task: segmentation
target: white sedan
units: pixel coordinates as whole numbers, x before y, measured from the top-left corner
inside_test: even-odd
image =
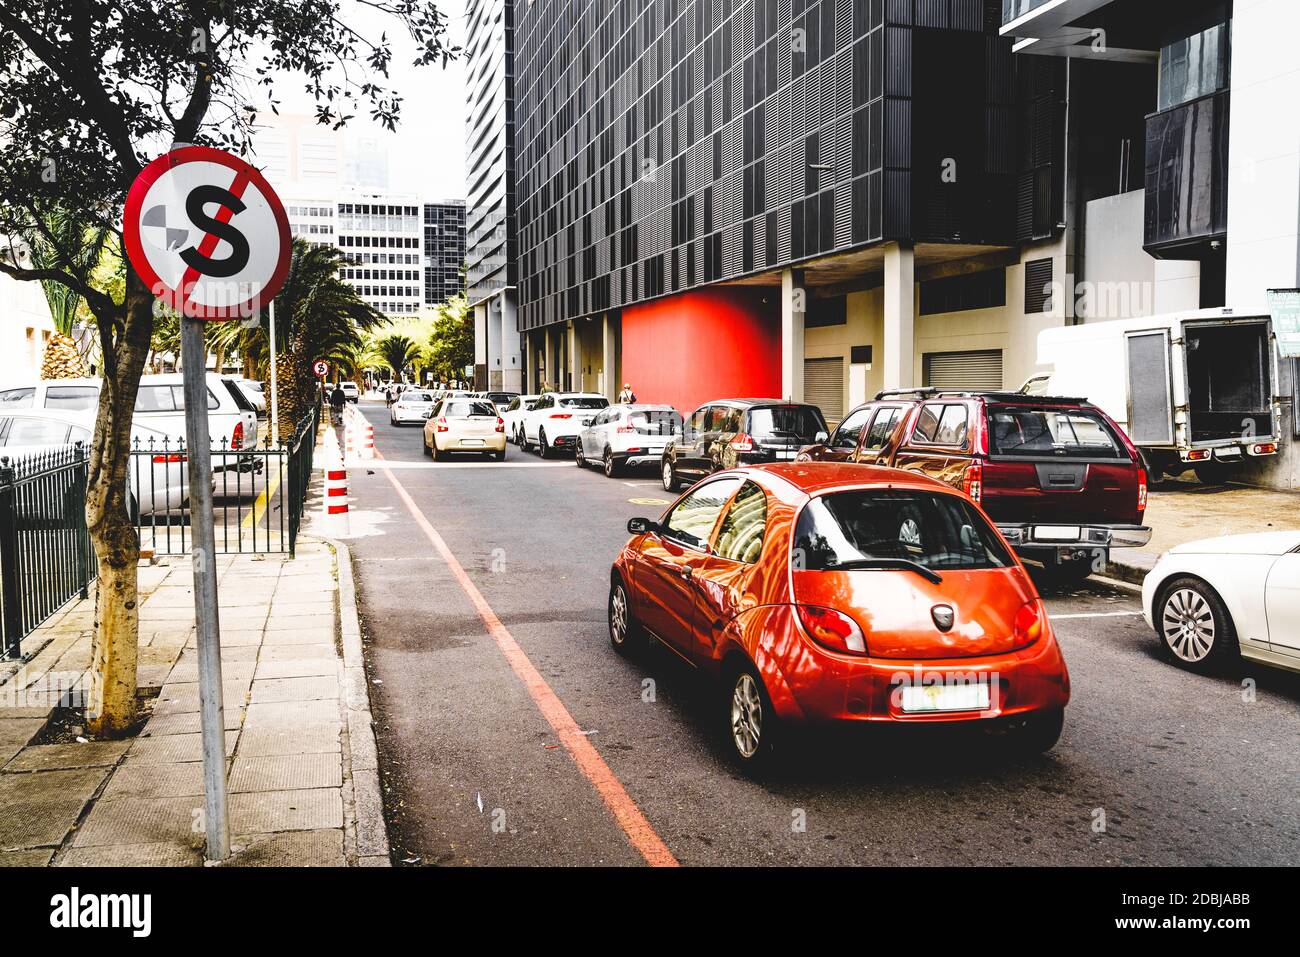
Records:
[[[1162,555],[1143,583],[1143,615],[1176,663],[1196,671],[1212,671],[1238,653],[1244,658],[1300,672],[1300,530],[1233,535],[1191,542],[1174,547]]]
[[[615,477],[625,467],[659,463],[666,445],[682,427],[682,416],[670,405],[632,404],[615,404],[598,413],[589,426],[579,434],[575,456],[578,467],[599,463],[607,477]]]
[[[421,390],[406,390],[400,395],[390,408],[390,420],[392,425],[397,426],[409,423],[413,423],[423,425],[425,420],[434,408],[436,400],[433,393]]]
[[[509,441],[517,445],[522,445],[522,425],[523,417],[540,396],[535,394],[515,396],[501,413],[505,426],[507,436]]]

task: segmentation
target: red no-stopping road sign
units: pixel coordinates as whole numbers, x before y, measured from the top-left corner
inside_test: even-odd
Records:
[[[288,272],[291,248],[288,220],[280,200],[262,174],[244,160],[213,147],[185,146],[158,157],[141,172],[129,189],[124,212],[124,241],[132,265],[157,297],[183,315],[210,320],[239,319],[253,314],[269,303],[282,287]]]
[[[313,372],[318,377],[323,377],[327,375],[329,371],[329,364],[324,360],[316,360],[313,365]]]

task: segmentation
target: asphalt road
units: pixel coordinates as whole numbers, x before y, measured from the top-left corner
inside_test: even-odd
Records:
[[[1224,677],[1195,676],[1166,664],[1131,592],[1093,585],[1045,597],[1072,674],[1073,696],[1061,742],[1046,756],[1015,760],[969,735],[836,735],[801,741],[799,754],[760,784],[731,768],[709,724],[716,693],[662,651],[628,662],[611,651],[605,629],[608,570],[631,515],[657,515],[667,498],[651,472],[614,481],[562,459],[546,463],[511,446],[506,463],[435,463],[423,457],[418,428],[391,428],[383,404],[363,403],[384,460],[349,470],[354,555],[395,863],[568,865],[645,863],[597,789],[571,756],[410,507],[439,535],[519,648],[578,725],[652,829],[681,864],[972,864],[1101,865],[1294,864],[1300,857],[1300,705],[1298,677],[1249,664]],[[1244,679],[1254,679],[1254,696],[1243,694]]]

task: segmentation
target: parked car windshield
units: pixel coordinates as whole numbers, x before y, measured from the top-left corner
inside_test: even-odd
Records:
[[[565,408],[588,409],[602,409],[610,405],[606,399],[599,397],[574,397],[559,400],[559,406]]]
[[[750,414],[750,434],[757,438],[768,436],[793,436],[810,440],[819,432],[825,430],[826,426],[819,410],[812,406],[799,406],[762,407],[753,409]]]
[[[957,495],[907,490],[877,489],[837,492],[813,498],[800,513],[791,557],[796,569],[829,571],[852,563],[880,559],[903,559],[934,569],[1007,567],[1013,561],[991,527],[972,505]]]
[[[1055,457],[1074,457],[1116,459],[1128,459],[1127,452],[1110,427],[1096,412],[1075,408],[991,407],[988,414],[990,454],[994,456]]]

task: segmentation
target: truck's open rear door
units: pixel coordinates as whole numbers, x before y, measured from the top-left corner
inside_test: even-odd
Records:
[[[1174,429],[1170,361],[1170,338],[1168,329],[1153,329],[1126,333],[1128,400],[1128,433],[1133,442],[1139,446],[1168,446],[1174,443]]]

